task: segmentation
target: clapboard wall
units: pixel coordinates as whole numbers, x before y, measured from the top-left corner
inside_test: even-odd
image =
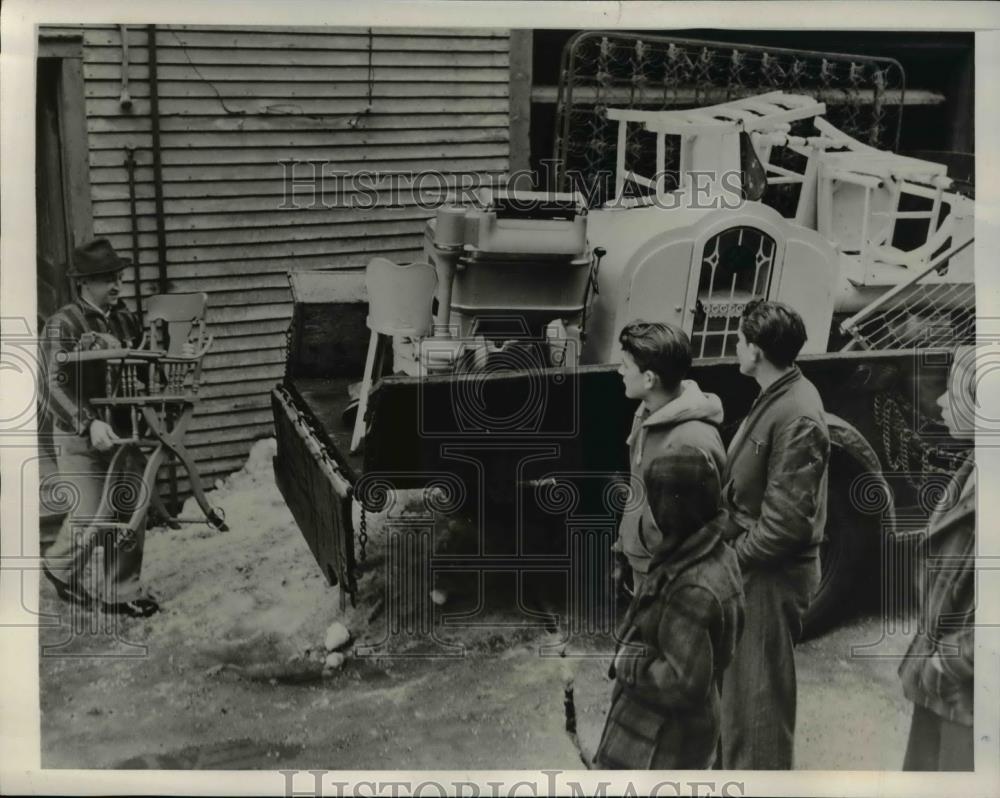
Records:
[[[299,161],[294,174],[300,181],[328,171],[402,173],[427,170],[474,174],[496,181],[510,167],[510,37],[507,31],[487,30],[156,27],[167,276],[170,292],[208,292],[214,348],[206,361],[202,403],[188,439],[208,482],[240,466],[254,440],[272,433],[268,393],[283,374],[285,335],[291,311],[287,272],[300,269],[362,268],[375,253],[402,260],[419,257],[424,222],[433,212],[404,200],[400,207],[384,207],[385,193],[373,209],[350,208],[349,181],[331,179],[300,187],[294,204],[286,195],[289,161]],[[121,254],[129,254],[132,244],[125,151],[134,146],[142,294],[157,293],[158,272],[147,27],[127,29],[129,110],[122,107],[122,33],[118,26],[46,27],[41,34],[81,36],[94,236],[107,236]]]

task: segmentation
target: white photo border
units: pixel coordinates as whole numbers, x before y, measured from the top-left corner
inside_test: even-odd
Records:
[[[16,333],[10,319],[35,317],[35,237],[34,186],[36,25],[50,23],[182,24],[333,25],[340,27],[462,27],[567,28],[675,29],[694,28],[976,31],[976,269],[980,333],[1000,333],[1000,146],[1000,102],[989,102],[1000,82],[1000,6],[976,2],[623,2],[619,3],[396,2],[346,2],[227,0],[209,3],[187,0],[164,3],[97,0],[9,0],[3,4],[0,63],[0,163],[0,312],[5,336]],[[995,572],[981,570],[977,613],[976,748],[977,771],[968,775],[888,772],[830,772],[750,773],[717,771],[657,773],[562,772],[558,784],[576,781],[587,791],[598,791],[600,782],[611,782],[605,794],[621,794],[628,784],[640,796],[665,781],[682,785],[740,782],[745,786],[733,795],[904,796],[947,794],[984,797],[1000,794],[1000,581]],[[16,571],[0,570],[0,637],[4,654],[0,694],[0,789],[6,794],[122,794],[285,795],[286,777],[277,771],[225,772],[41,770],[39,744],[38,629],[17,625]],[[2,551],[38,556],[37,534],[28,533],[28,550],[19,552],[21,525],[37,530],[37,503],[22,510],[18,505],[23,463],[33,456],[34,439],[29,429],[24,440],[0,446]],[[384,772],[385,779],[477,784],[489,796],[488,781],[534,782],[535,790],[523,786],[517,795],[544,794],[551,777],[542,772],[423,772]],[[984,489],[979,494],[980,555],[1000,564],[1000,532],[987,520],[1000,517],[1000,494]],[[992,485],[989,475],[1000,475],[1000,449],[978,443],[976,453],[982,487]],[[337,772],[337,782],[378,782],[378,772]],[[998,407],[995,384],[979,399],[987,407]],[[15,407],[17,397],[0,392],[0,407]],[[25,591],[37,591],[37,570],[26,578]],[[22,473],[27,480],[37,480],[37,467],[30,462]],[[663,787],[660,795],[685,794]]]

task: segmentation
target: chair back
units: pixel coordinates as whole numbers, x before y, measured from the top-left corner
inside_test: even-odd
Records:
[[[366,284],[369,300],[368,326],[373,331],[388,335],[407,336],[413,338],[425,335],[431,331],[433,320],[432,311],[438,280],[435,268],[427,263],[397,264],[385,258],[375,257],[369,263],[366,270]]]
[[[155,350],[160,349],[165,351],[170,355],[185,355],[185,344],[193,344],[197,350],[205,336],[204,318],[208,302],[207,293],[191,293],[189,294],[159,294],[148,298],[144,315],[149,347]]]

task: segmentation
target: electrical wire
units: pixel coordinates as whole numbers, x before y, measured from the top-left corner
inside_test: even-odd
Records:
[[[220,103],[224,111],[229,115],[246,115],[246,111],[242,109],[231,109],[227,104],[221,93],[212,81],[205,78],[193,61],[184,43],[173,29],[166,29],[174,38],[192,69],[201,81],[212,89]]]
[[[264,112],[269,115],[300,116],[318,121],[348,118],[347,126],[352,128],[357,126],[362,116],[371,112],[375,82],[373,56],[373,28],[368,28],[366,109],[359,114],[309,114],[304,112],[302,106],[292,103],[277,103],[264,106]],[[204,76],[193,61],[185,44],[174,30],[166,29],[174,38],[188,63],[200,80],[213,91],[225,113],[234,116],[246,116],[248,112],[244,109],[230,108],[216,85]]]

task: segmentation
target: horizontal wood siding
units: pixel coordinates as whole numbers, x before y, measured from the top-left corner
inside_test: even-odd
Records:
[[[299,269],[360,269],[376,254],[399,260],[419,259],[424,222],[433,212],[407,196],[390,209],[388,185],[354,187],[343,177],[364,170],[396,174],[437,170],[454,186],[468,172],[494,182],[509,171],[509,34],[499,30],[244,28],[174,26],[157,28],[158,85],[168,280],[172,292],[206,291],[210,297],[210,327],[216,343],[206,362],[202,402],[188,438],[207,483],[240,466],[254,440],[272,433],[269,390],[283,375],[285,335],[292,309],[286,273]],[[135,147],[139,253],[143,295],[156,293],[158,272],[151,138],[148,40],[145,27],[128,28],[130,111],[121,108],[122,42],[117,26],[49,27],[42,33],[83,35],[83,64],[94,234],[108,237],[121,254],[132,252],[125,147]],[[286,176],[307,182],[317,179],[291,202],[285,198]],[[423,180],[421,196],[425,201],[441,194],[441,181]]]

